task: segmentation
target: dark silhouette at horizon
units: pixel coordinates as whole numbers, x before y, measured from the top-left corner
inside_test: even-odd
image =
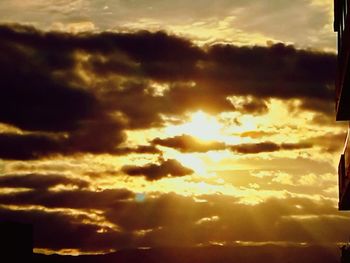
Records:
[[[11,262],[15,263],[20,262],[31,262],[33,251],[33,228],[31,224],[27,224],[15,222],[3,221],[5,222],[0,222],[0,262],[5,262],[3,263]],[[7,262],[2,260],[8,260]]]
[[[44,256],[46,255],[34,255],[34,263],[165,263],[256,263],[339,263],[339,253],[338,248],[329,249],[318,246],[305,247],[301,246],[296,246],[292,247],[272,245],[264,245],[262,246],[234,246],[236,247],[222,246],[190,247],[183,247],[140,249],[126,249],[109,254],[101,255],[62,256],[56,255]]]

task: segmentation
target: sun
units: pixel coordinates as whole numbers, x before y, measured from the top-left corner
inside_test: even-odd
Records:
[[[203,144],[203,145],[214,143],[226,143],[228,137],[224,133],[224,126],[217,118],[202,111],[197,111],[190,114],[187,122],[179,125],[174,125],[166,127],[164,131],[167,137],[174,137],[184,135],[192,136],[197,142],[193,142],[198,145]],[[226,157],[226,154],[224,154],[220,151],[213,150],[211,151],[209,147],[207,152],[194,152],[186,153],[172,149],[164,149],[164,153],[170,158],[176,159],[183,165],[192,169],[197,176],[204,177],[211,177],[216,175],[211,171],[210,162],[208,162],[208,158],[212,161],[217,162]]]
[[[180,134],[184,134],[192,136],[198,140],[207,141],[218,141],[222,139],[222,124],[220,124],[216,118],[207,114],[202,111],[198,111],[191,114],[189,122],[181,125],[169,127],[168,126],[167,133],[173,135]]]

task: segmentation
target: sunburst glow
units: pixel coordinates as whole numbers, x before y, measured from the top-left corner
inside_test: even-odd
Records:
[[[205,168],[205,164],[202,159],[198,157],[193,154],[180,154],[176,156],[176,159],[180,161],[182,165],[183,165],[192,169],[196,174],[204,176],[207,175],[207,172]]]
[[[20,242],[8,242],[9,253],[0,256],[13,258],[12,262],[39,260],[47,263],[56,259],[68,262],[71,257],[32,255],[28,252],[77,255],[76,262],[95,260],[94,256],[79,255],[109,253],[98,257],[104,262],[143,262],[148,259],[163,261],[171,256],[174,263],[180,263],[185,257],[188,261],[204,263],[218,261],[224,263],[242,260],[265,263],[288,262],[299,263],[301,254],[317,262],[340,262],[331,255],[341,256],[336,244],[348,239],[349,218],[337,209],[339,194],[337,169],[347,135],[348,123],[335,123],[333,90],[337,57],[333,19],[340,23],[344,17],[334,18],[334,3],[325,0],[283,1],[204,1],[59,0],[0,0],[0,65],[2,76],[0,84],[0,230],[3,240]],[[332,247],[333,254],[322,252],[323,247]],[[17,254],[29,257],[17,260]],[[340,13],[340,3],[335,9]]]
[[[166,131],[169,135],[185,134],[190,135],[200,140],[207,141],[211,141],[216,140],[221,141],[223,138],[222,130],[223,126],[215,117],[211,116],[206,113],[202,111],[197,111],[191,115],[189,122],[181,125],[168,127]]]

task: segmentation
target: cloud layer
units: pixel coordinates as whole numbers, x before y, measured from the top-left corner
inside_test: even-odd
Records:
[[[124,131],[128,129],[141,129],[164,126],[163,116],[179,116],[190,111],[203,110],[214,113],[238,111],[251,114],[264,114],[268,109],[265,102],[273,98],[285,100],[296,99],[300,100],[300,108],[324,114],[332,114],[333,81],[335,72],[335,55],[302,50],[282,44],[276,44],[269,47],[241,47],[217,44],[205,48],[197,46],[189,40],[161,32],[152,33],[145,31],[133,33],[115,33],[111,32],[78,34],[43,32],[31,27],[17,25],[9,26],[2,25],[0,29],[2,55],[0,59],[0,68],[3,73],[1,80],[0,121],[17,127],[28,133],[22,134],[0,133],[0,157],[7,159],[31,159],[60,154],[67,155],[79,153],[112,153],[122,152],[119,147],[126,139]],[[234,96],[251,96],[246,102],[236,101]]]
[[[2,74],[0,81],[0,215],[1,220],[18,221],[35,224],[35,247],[54,250],[75,249],[82,251],[106,251],[110,249],[183,245],[191,246],[217,244],[231,245],[236,242],[325,243],[341,241],[349,226],[347,218],[335,211],[336,190],[334,157],[344,136],[339,130],[329,126],[333,115],[333,80],[335,76],[336,59],[335,54],[298,49],[291,45],[279,43],[264,47],[214,43],[210,45],[200,46],[190,39],[163,32],[140,31],[121,33],[111,31],[75,34],[66,32],[42,31],[33,27],[13,24],[0,26],[0,70]],[[211,115],[224,126],[226,139],[201,140],[186,130],[167,134],[166,128],[181,128],[196,110]],[[204,125],[195,131],[212,128]]]

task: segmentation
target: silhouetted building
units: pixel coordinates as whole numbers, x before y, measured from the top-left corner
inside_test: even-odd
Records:
[[[341,248],[341,263],[349,263],[350,261],[350,246],[348,243],[347,245],[343,245]]]
[[[350,47],[350,16],[348,15],[350,12],[350,0],[334,0],[334,31],[338,33],[338,59],[336,85],[336,119],[339,121],[350,121],[350,67],[349,63]],[[349,131],[348,133],[348,137],[346,141],[343,154],[341,155],[338,172],[339,178],[339,210],[350,210],[350,146]]]
[[[5,263],[4,259],[11,260],[7,262],[21,262],[18,260],[27,260],[25,262],[29,262],[32,256],[33,250],[33,232],[32,225],[28,224],[17,223],[11,222],[0,222],[0,261]]]

